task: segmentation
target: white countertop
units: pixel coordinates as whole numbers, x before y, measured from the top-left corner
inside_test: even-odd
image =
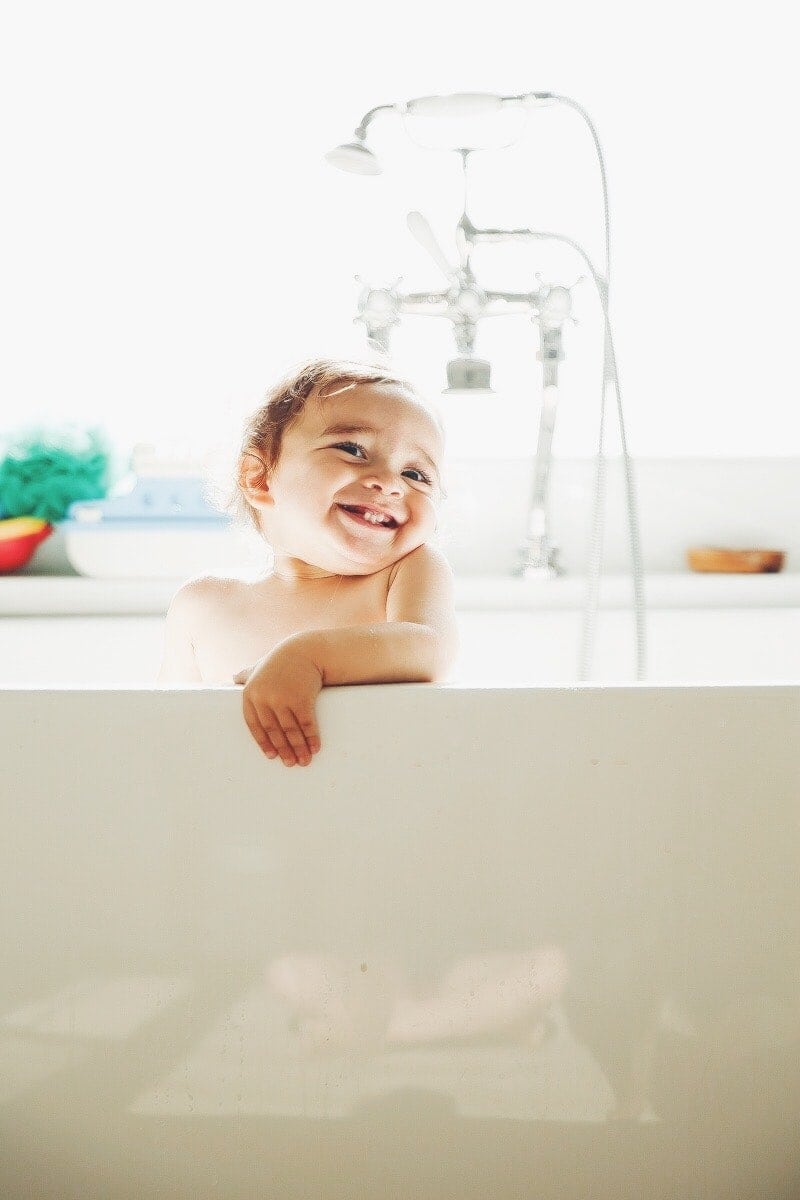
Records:
[[[0,578],[0,616],[164,614],[179,581],[163,580],[101,580],[78,576],[15,575]],[[645,603],[652,608],[739,608],[800,607],[800,572],[754,575],[687,574],[650,573],[645,579]],[[526,581],[511,577],[474,575],[456,577],[456,605],[460,611],[486,610],[582,609],[586,596],[586,578],[567,575],[554,580]],[[609,609],[633,607],[633,583],[629,575],[614,575],[601,578],[600,607]]]

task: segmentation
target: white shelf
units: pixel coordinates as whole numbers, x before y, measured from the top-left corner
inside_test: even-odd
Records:
[[[163,615],[180,581],[158,580],[102,580],[73,576],[22,576],[0,577],[0,616],[116,615]],[[649,608],[745,608],[800,607],[800,571],[767,575],[721,575],[652,573],[645,577],[645,601]],[[477,575],[456,577],[456,604],[459,611],[480,610],[516,611],[583,608],[586,598],[586,580],[582,577],[563,577],[555,580],[525,581],[510,577]],[[600,606],[607,610],[633,607],[633,585],[630,576],[616,575],[601,578]]]
[[[167,580],[101,580],[75,576],[27,576],[0,578],[0,614],[20,616],[164,614],[179,583]]]
[[[648,608],[728,608],[800,607],[800,573],[749,575],[723,575],[686,573],[651,573],[644,578],[645,603]],[[459,610],[479,609],[486,610],[583,609],[587,600],[587,579],[567,576],[552,580],[532,581],[490,576],[465,576],[456,579],[456,599]],[[601,577],[599,593],[599,607],[606,609],[625,609],[634,607],[633,579],[626,574]]]

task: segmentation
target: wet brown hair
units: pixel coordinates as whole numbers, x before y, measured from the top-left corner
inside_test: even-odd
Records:
[[[278,462],[284,432],[301,415],[311,395],[329,396],[359,385],[388,384],[400,388],[427,409],[427,404],[411,383],[392,372],[377,365],[331,359],[311,359],[294,368],[269,390],[259,408],[247,419],[238,454],[235,489],[226,506],[236,517],[244,520],[260,532],[257,514],[246,498],[242,483],[243,473],[256,459],[262,463],[264,484]],[[431,413],[433,419],[440,423],[435,413]]]

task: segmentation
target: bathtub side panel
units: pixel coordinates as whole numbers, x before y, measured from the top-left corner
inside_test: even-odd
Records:
[[[238,690],[0,692],[4,746],[1,928],[5,950],[0,1028],[6,1067],[0,1102],[18,1149],[4,1167],[9,1187],[31,1171],[41,1139],[58,1149],[36,1168],[42,1197],[78,1177],[92,1195],[86,1161],[102,1161],[107,1197],[159,1186],[163,1194],[246,1195],[266,1159],[283,1195],[367,1195],[388,1168],[397,1194],[423,1194],[437,1178],[461,1196],[494,1179],[494,1194],[517,1195],[536,1178],[544,1196],[571,1196],[582,1186],[578,1153],[590,1153],[597,1196],[620,1195],[620,1179],[645,1171],[649,1196],[705,1165],[709,1195],[744,1195],[748,1171],[793,1169],[780,1125],[800,1038],[800,957],[797,732],[800,696],[798,687],[474,689],[397,685],[325,690],[319,703],[323,750],[309,769],[287,769],[261,756],[242,722]],[[463,1036],[482,995],[500,1013],[519,984],[522,963],[533,987],[552,987],[545,1042],[537,1046],[514,1025]],[[612,1121],[646,1074],[652,1123]],[[450,1035],[434,1040],[422,1032],[440,1001]],[[431,1146],[428,1158],[399,1149],[411,1135]],[[390,1165],[370,1157],[377,1140],[393,1148]],[[751,1155],[739,1154],[745,1113]],[[404,1026],[405,1034],[387,1048],[386,1031]]]

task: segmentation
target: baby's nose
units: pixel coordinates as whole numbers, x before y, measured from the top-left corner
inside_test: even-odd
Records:
[[[389,494],[402,494],[402,489],[399,477],[387,469],[385,472],[373,472],[364,481],[366,487],[375,490]]]

